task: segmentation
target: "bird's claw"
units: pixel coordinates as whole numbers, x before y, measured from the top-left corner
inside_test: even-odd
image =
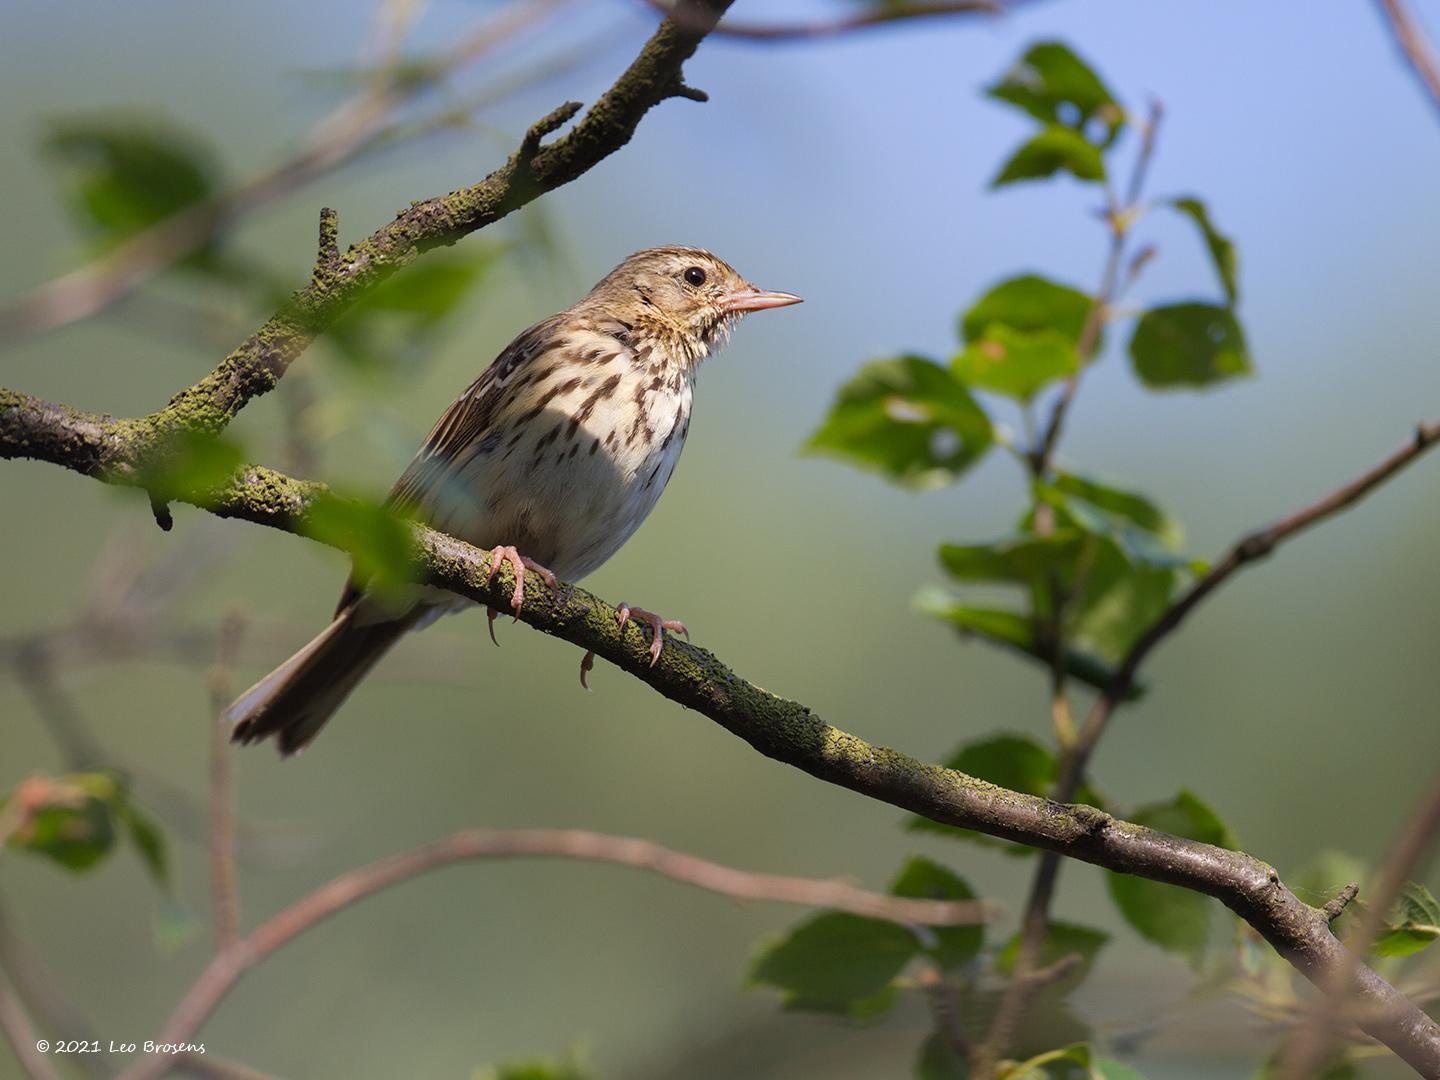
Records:
[[[499,545],[490,550],[491,565],[487,578],[487,584],[492,582],[503,562],[508,562],[513,570],[516,581],[510,604],[516,619],[523,605],[525,592],[524,585],[525,570],[529,569],[539,575],[553,591],[558,591],[558,583],[556,577],[550,570],[531,559],[520,554],[515,547],[508,545]],[[489,613],[491,636],[494,641],[493,625],[494,609],[490,608]]]
[[[654,613],[639,607],[633,608],[621,601],[617,609],[618,626],[622,632],[632,617],[638,622],[643,622],[651,628],[652,640],[649,651],[651,658],[650,666],[654,667],[660,656],[663,646],[663,631],[667,630],[689,636],[688,630],[683,623],[677,620],[667,620]]]

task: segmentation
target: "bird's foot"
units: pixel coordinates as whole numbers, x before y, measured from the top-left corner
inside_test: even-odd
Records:
[[[550,570],[531,559],[520,554],[514,546],[501,545],[493,548],[489,553],[492,561],[486,583],[492,582],[503,562],[510,562],[516,581],[510,604],[517,620],[524,601],[524,576],[527,569],[533,571],[543,579],[553,592],[559,589],[555,575]],[[493,623],[495,615],[495,608],[487,608],[492,640],[494,640]]]
[[[621,601],[617,609],[617,620],[619,629],[623,632],[625,626],[632,618],[637,622],[643,622],[651,628],[652,638],[650,650],[652,668],[657,663],[662,650],[664,641],[663,632],[667,630],[689,636],[688,630],[683,623],[677,620],[667,620],[654,613],[638,607],[634,608]],[[593,669],[595,654],[593,650],[587,650],[582,660],[580,668],[580,683],[588,691],[587,674]]]
[[[650,648],[651,668],[657,663],[663,647],[663,632],[667,630],[680,633],[688,637],[688,630],[683,623],[677,620],[667,620],[654,613],[638,607],[633,608],[622,601],[617,608],[618,625],[622,633],[627,623],[631,619],[647,624],[652,630],[652,642]]]

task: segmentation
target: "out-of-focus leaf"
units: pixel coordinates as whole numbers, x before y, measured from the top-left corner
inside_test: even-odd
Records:
[[[146,489],[159,500],[195,498],[220,488],[228,483],[242,463],[244,456],[242,448],[231,441],[195,432],[183,431],[175,435],[168,445],[166,456],[146,473],[145,482]]]
[[[922,613],[955,626],[962,634],[973,633],[1002,646],[1018,651],[1043,664],[1051,664],[1051,655],[1037,636],[1033,620],[1017,612],[968,606],[958,603],[942,588],[926,588],[915,597],[915,608]],[[1106,689],[1116,676],[1115,668],[1096,657],[1067,646],[1064,657],[1064,668],[1071,677],[1098,689]],[[1143,685],[1136,683],[1126,692],[1125,700],[1135,700],[1144,693]]]
[[[1062,1048],[1048,1051],[1020,1062],[1014,1062],[1000,1068],[997,1072],[997,1080],[1091,1080],[1092,1054],[1088,1043],[1081,1043]]]
[[[1110,894],[1126,921],[1146,939],[1187,959],[1194,966],[1198,966],[1207,942],[1214,901],[1202,895],[1171,885],[1107,871],[1107,882]],[[1235,836],[1210,807],[1192,793],[1182,790],[1172,801],[1142,807],[1128,817],[1135,823],[1182,837],[1230,849],[1239,849]]]
[[[1196,197],[1182,197],[1173,200],[1170,205],[1176,210],[1191,219],[1200,230],[1229,304],[1234,305],[1238,298],[1238,259],[1234,243],[1215,227],[1203,202]]]
[[[1131,559],[1116,540],[1107,537],[1097,544],[1092,561],[1067,622],[1071,638],[1078,646],[1089,649],[1106,660],[1118,661],[1135,641],[1167,608],[1176,583],[1176,571],[1168,567],[1150,565]]]
[[[844,1017],[851,1020],[863,1021],[882,1015],[893,1008],[898,998],[898,987],[891,983],[873,995],[846,1001],[826,999],[809,999],[797,996],[790,997],[784,1000],[783,1007],[786,1011],[824,1013]]]
[[[73,214],[93,233],[106,242],[116,242],[212,195],[216,186],[216,173],[209,151],[188,134],[156,120],[130,116],[64,118],[51,123],[42,145],[47,155],[59,164]]]
[[[356,581],[381,590],[398,588],[411,581],[413,568],[413,534],[410,524],[387,507],[367,502],[326,495],[315,500],[303,528],[305,535],[350,552],[354,560]]]
[[[975,899],[976,895],[967,882],[946,868],[926,858],[913,856],[904,865],[890,887],[891,895],[920,899],[954,901]],[[925,950],[943,970],[961,967],[975,959],[983,943],[984,929],[982,923],[971,926],[933,927],[927,933],[933,936],[934,945],[926,945]]]
[[[991,391],[1026,403],[1048,384],[1075,374],[1079,366],[1079,357],[1074,345],[1058,331],[1048,330],[1031,333],[1016,331],[1002,325],[994,325],[981,339],[970,344],[952,360],[952,371],[966,386]]]
[[[19,784],[0,807],[0,833],[10,847],[45,856],[71,871],[86,870],[98,864],[114,847],[116,834],[113,808],[124,792],[117,778],[109,773],[80,773],[61,777],[33,776]]]
[[[1184,302],[1150,309],[1140,317],[1130,343],[1130,353],[1135,371],[1141,380],[1150,388],[1203,387],[1250,374],[1252,366],[1243,331],[1233,313],[1227,308],[1201,302]]]
[[[420,325],[429,326],[452,314],[460,302],[485,276],[498,260],[501,248],[493,245],[477,247],[474,253],[441,257],[430,255],[403,268],[360,299],[347,313],[392,312],[414,316]]]
[[[1071,497],[1080,499],[1106,514],[1126,521],[1147,532],[1153,534],[1169,545],[1178,545],[1181,539],[1180,529],[1174,520],[1145,496],[1115,488],[1075,474],[1059,471],[1053,480],[1056,489]]]
[[[1093,1080],[1145,1080],[1141,1073],[1123,1063],[1106,1057],[1097,1057],[1092,1060],[1091,1068]]]
[[[887,991],[891,981],[920,949],[916,936],[905,928],[889,922],[840,913],[825,913],[810,919],[762,947],[754,961],[749,976],[750,983],[774,986],[786,993],[786,1007],[824,1011],[848,1011],[858,1003],[869,1003]]]
[[[1013,733],[999,733],[964,744],[942,763],[947,767],[1008,789],[1039,796],[1048,796],[1058,777],[1058,760],[1052,751],[1033,736]],[[906,819],[906,831],[933,832],[1002,849],[1013,855],[1024,856],[1035,854],[1035,849],[990,837],[984,834],[933,821],[918,815]],[[1076,801],[1101,808],[1105,805],[1100,795],[1088,785],[1082,785],[1076,796]]]
[[[1086,293],[1038,275],[1026,274],[1000,282],[987,291],[961,318],[961,335],[966,344],[980,340],[998,326],[1022,333],[1056,332],[1073,345],[1077,343],[1088,320],[1093,301]]]
[[[991,187],[996,188],[1027,180],[1047,178],[1063,170],[1083,181],[1100,181],[1106,176],[1101,150],[1076,131],[1056,124],[1044,129],[1020,146],[991,182]]]
[[[1052,583],[1066,601],[1064,610],[1066,639],[1081,652],[1091,652],[1106,661],[1116,661],[1165,608],[1177,579],[1174,567],[1132,558],[1116,537],[1069,525],[1045,536],[1031,535],[1005,539],[987,544],[942,544],[939,553],[942,564],[954,579],[964,582],[1008,583],[1027,587],[1035,610],[1042,619],[1052,618]]]
[[[1343,1049],[1331,1053],[1308,1080],[1360,1080],[1361,1074],[1355,1063],[1349,1060],[1347,1051]],[[1292,1046],[1285,1042],[1262,1066],[1255,1074],[1253,1080],[1292,1080],[1294,1073],[1289,1057]]]
[[[1410,955],[1425,948],[1440,937],[1440,903],[1424,885],[1411,881],[1404,885],[1391,909],[1386,915],[1383,931],[1377,937],[1373,949],[1374,955],[1402,957]]]
[[[428,346],[436,333],[461,311],[466,301],[485,280],[505,249],[498,245],[482,245],[464,254],[430,255],[403,268],[364,296],[328,328],[325,339],[338,349],[340,356],[360,371],[385,371],[398,367],[400,359],[409,352]]]
[[[119,815],[147,870],[157,886],[167,891],[171,884],[170,865],[168,847],[164,834],[156,822],[137,806],[132,798],[126,798]]]
[[[589,1080],[591,1073],[572,1060],[551,1060],[547,1059],[512,1062],[475,1070],[471,1080]]]
[[[915,1064],[913,1074],[916,1080],[970,1080],[972,1072],[967,1061],[940,1032],[932,1032],[921,1045]]]
[[[1077,557],[1077,552],[1090,538],[1076,531],[1058,531],[1050,535],[1009,538],[987,544],[942,544],[939,550],[941,564],[954,579],[969,582],[1000,582],[1029,585],[1052,573],[1059,574],[1069,570]]]
[[[1080,967],[1055,984],[1053,989],[1062,994],[1070,992],[1088,976],[1099,950],[1109,941],[1110,935],[1103,931],[1067,922],[1054,922],[1049,925],[1039,955],[1037,967],[1046,967],[1073,953],[1081,957]],[[1020,936],[1018,931],[1005,945],[996,958],[997,969],[1007,974],[1013,971],[1019,948]]]
[[[898,483],[917,488],[933,488],[955,481],[988,450],[994,438],[988,416],[950,371],[927,359],[909,355],[868,364],[844,386],[824,423],[807,444],[808,449],[828,453],[877,472]]]
[[[1046,124],[1063,125],[1079,133],[1093,132],[1095,142],[1108,147],[1124,125],[1125,112],[1094,70],[1065,45],[1058,42],[1041,42],[1030,47],[1016,64],[995,84],[986,90],[989,96],[1016,106]]]

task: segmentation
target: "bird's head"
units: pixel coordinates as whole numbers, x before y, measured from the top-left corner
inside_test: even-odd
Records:
[[[587,306],[597,307],[632,325],[642,334],[672,339],[696,362],[719,347],[737,319],[747,312],[800,303],[801,298],[792,294],[762,290],[751,284],[725,262],[704,249],[681,247],[660,247],[643,250],[628,257],[597,285],[586,299]]]

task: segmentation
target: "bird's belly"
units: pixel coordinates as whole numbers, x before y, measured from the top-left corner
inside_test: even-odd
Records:
[[[477,452],[459,467],[454,504],[434,524],[480,547],[510,544],[567,580],[578,580],[599,567],[617,551],[651,512],[678,462],[688,428],[690,397],[688,381],[673,392],[663,389],[640,393],[648,383],[627,378],[582,418],[580,406],[587,400],[587,386],[549,403],[543,413],[502,433],[485,452]]]

